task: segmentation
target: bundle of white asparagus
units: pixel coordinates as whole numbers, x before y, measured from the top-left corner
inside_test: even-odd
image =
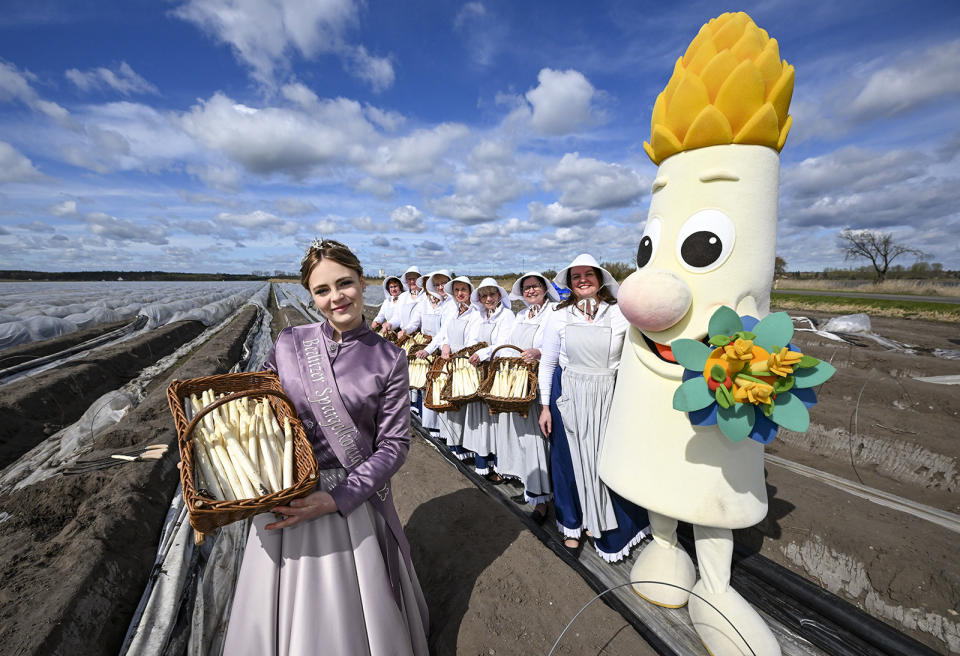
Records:
[[[198,423],[193,432],[194,473],[195,489],[206,490],[216,500],[233,500],[253,498],[286,489],[294,484],[294,455],[293,432],[288,418],[284,418],[282,429],[266,398],[255,401],[243,396],[210,411]],[[199,399],[195,394],[184,400],[188,421],[203,408],[214,402],[217,398],[212,390],[206,390]]]
[[[451,385],[451,397],[456,398],[475,394],[481,383],[479,369],[473,365],[469,363],[468,359],[463,357],[459,357],[453,359],[453,371]]]
[[[418,351],[420,346],[429,343],[430,339],[428,336],[418,332],[414,334],[404,341],[401,347],[407,354]]]
[[[410,387],[420,388],[424,388],[426,384],[426,380],[429,369],[433,360],[433,356],[424,359],[416,358],[410,360],[408,365],[409,377],[409,383]]]
[[[493,381],[489,393],[490,395],[503,398],[522,398],[526,396],[528,391],[528,368],[507,362],[501,362],[497,366]]]
[[[441,398],[441,392],[448,378],[446,371],[443,371],[434,379],[429,389],[431,403],[436,406],[442,405],[443,401]]]

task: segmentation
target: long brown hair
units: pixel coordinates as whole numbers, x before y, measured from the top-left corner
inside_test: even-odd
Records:
[[[363,269],[357,257],[346,245],[334,240],[326,239],[319,242],[315,240],[302,260],[300,270],[300,281],[302,286],[309,291],[309,277],[312,270],[319,262],[325,259],[331,260],[358,273],[359,280],[363,281]]]
[[[591,267],[595,273],[600,287],[596,295],[598,300],[610,304],[617,304],[617,299],[606,287],[604,283],[603,271],[596,267]],[[557,309],[561,309],[575,304],[578,300],[571,287],[570,280],[570,269],[566,273],[566,278],[565,282],[567,287],[570,291],[568,298],[562,301],[557,305]]]

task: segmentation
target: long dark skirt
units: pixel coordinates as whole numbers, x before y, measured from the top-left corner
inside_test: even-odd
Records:
[[[564,536],[579,538],[582,531],[583,517],[566,431],[556,401],[562,394],[562,369],[558,366],[554,371],[550,402],[552,422],[550,444],[551,477],[558,528]],[[649,523],[646,510],[622,498],[613,491],[608,489],[612,501],[617,522],[617,528],[602,532],[599,537],[594,536],[594,544],[599,554],[609,562],[618,561],[627,555],[631,547],[639,543],[648,530]]]

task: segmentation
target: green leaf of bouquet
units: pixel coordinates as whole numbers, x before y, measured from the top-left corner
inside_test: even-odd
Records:
[[[801,400],[789,392],[777,396],[776,403],[770,418],[773,421],[783,428],[801,433],[807,431],[809,427],[809,414],[807,408]]]
[[[766,417],[770,418],[775,407],[775,399],[771,399],[771,403],[767,404],[760,404],[759,408],[760,407]]]
[[[677,362],[686,368],[696,371],[702,371],[711,352],[711,349],[699,341],[690,339],[677,339],[670,343],[670,347]]]
[[[754,326],[753,331],[756,335],[755,342],[759,345],[769,350],[774,344],[787,344],[793,336],[794,332],[794,327],[792,321],[786,312],[777,312],[768,315],[762,319]]]
[[[737,332],[736,337],[746,340],[755,340],[756,336],[753,332],[745,330]]]
[[[753,429],[756,415],[755,407],[751,404],[735,404],[728,408],[720,408],[717,415],[718,425],[722,432],[732,441],[737,442],[746,438]]]
[[[821,360],[808,355],[803,355],[798,363],[794,365],[795,369],[802,368],[808,368],[816,366]]]
[[[709,339],[709,343],[716,347],[722,347],[727,345],[731,343],[731,339],[725,335],[715,335]]]
[[[721,408],[728,408],[734,405],[734,400],[731,392],[724,386],[718,386],[714,393],[715,399]]]
[[[788,376],[786,377],[776,379],[773,383],[774,394],[779,394],[783,393],[791,389],[794,385],[794,376]]]
[[[742,321],[737,313],[732,308],[725,306],[720,306],[711,317],[708,324],[708,333],[710,336],[719,335],[729,336],[743,329]]]
[[[795,386],[798,388],[808,388],[817,386],[828,380],[836,371],[835,367],[826,362],[820,361],[817,365],[808,368],[798,369],[794,370]]]
[[[715,402],[715,396],[709,389],[706,380],[701,376],[686,381],[674,392],[673,403],[674,409],[686,412],[690,412],[702,409]]]
[[[727,377],[727,373],[725,369],[718,364],[716,364],[711,367],[710,371],[710,375],[712,379],[719,383],[725,382]]]

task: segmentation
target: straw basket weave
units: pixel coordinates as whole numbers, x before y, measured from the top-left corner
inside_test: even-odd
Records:
[[[415,361],[419,360],[426,363],[432,368],[435,359],[432,355],[425,359],[418,359],[414,353],[407,353],[408,365],[409,370],[409,365]],[[422,386],[416,386],[411,383],[408,389],[424,391],[428,385],[428,381]],[[429,367],[427,378],[429,381]]]
[[[491,353],[487,376],[483,381],[478,391],[480,398],[484,400],[488,406],[491,415],[503,412],[513,412],[518,413],[525,418],[529,412],[530,404],[536,396],[538,391],[537,364],[524,361],[521,357],[502,357],[494,359],[497,352],[501,349],[507,348],[522,351],[519,347],[506,344],[498,347]],[[490,393],[499,363],[507,363],[511,366],[521,367],[526,370],[528,375],[527,394],[521,398],[495,396]]]
[[[437,412],[444,412],[450,410],[456,410],[459,406],[444,399],[441,391],[441,402],[435,405],[432,401],[431,389],[435,380],[446,370],[451,361],[438,357],[433,362],[430,370],[427,375],[423,404],[426,407]],[[448,375],[451,372],[447,371]]]
[[[397,344],[398,340],[397,331],[392,330],[386,331],[382,331],[382,329],[376,333],[384,339],[392,343]]]
[[[415,342],[411,344],[411,340],[414,340],[417,335],[421,335],[423,334],[418,332],[411,335],[406,335],[397,341],[397,345],[404,349],[409,355],[413,354],[427,346],[432,341],[433,337],[429,335],[424,335],[422,336],[426,339],[418,345]]]
[[[441,398],[444,398],[453,403],[459,405],[478,399],[479,386],[477,392],[468,395],[464,395],[456,397],[452,397],[452,387],[453,379],[452,374],[454,363],[457,359],[467,359],[475,352],[487,346],[487,342],[479,342],[479,343],[463,348],[451,354],[449,370],[451,374],[441,392]],[[479,381],[483,382],[485,374],[485,363],[481,362],[474,367],[479,370]]]
[[[184,500],[190,514],[190,522],[195,530],[195,539],[198,544],[203,543],[204,535],[221,526],[250,517],[309,494],[317,484],[317,462],[311,445],[295,412],[293,404],[283,391],[277,376],[270,371],[219,375],[171,382],[167,390],[167,398],[176,425],[181,461],[180,476]],[[285,417],[289,418],[294,437],[294,485],[283,490],[254,498],[235,500],[216,500],[200,495],[195,487],[193,442],[190,435],[201,418],[213,409],[234,399],[243,397],[267,398],[281,426]],[[198,396],[207,389],[226,395],[198,412],[188,422],[182,401],[195,392]]]

